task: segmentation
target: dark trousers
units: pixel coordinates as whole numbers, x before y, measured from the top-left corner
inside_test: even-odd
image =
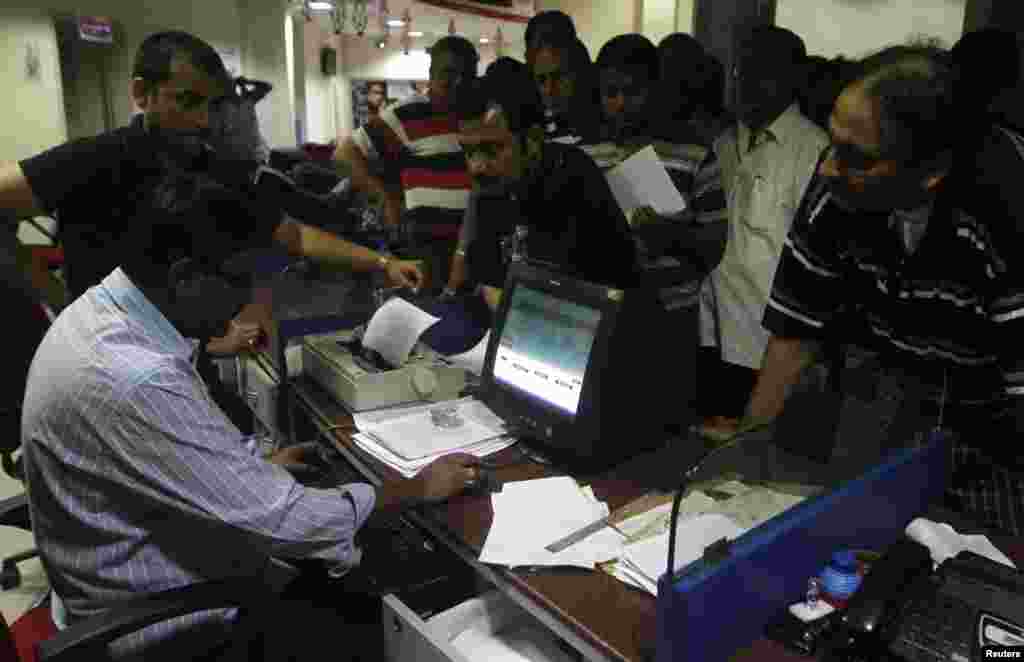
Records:
[[[742,366],[723,361],[718,347],[699,347],[697,359],[697,386],[696,408],[698,416],[702,418],[721,416],[733,418],[741,418],[745,411],[758,376],[758,371]]]

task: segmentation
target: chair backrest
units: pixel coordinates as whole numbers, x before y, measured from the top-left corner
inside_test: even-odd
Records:
[[[44,308],[41,295],[31,285],[18,267],[16,261],[6,251],[0,250],[0,301],[4,302],[4,314],[15,323],[10,326],[5,337],[6,363],[5,369],[0,372],[0,461],[4,471],[21,481],[20,468],[11,455],[21,444],[20,432],[21,410],[29,368],[34,355],[50,324]]]
[[[2,613],[0,613],[0,662],[20,662],[17,650],[11,630]]]

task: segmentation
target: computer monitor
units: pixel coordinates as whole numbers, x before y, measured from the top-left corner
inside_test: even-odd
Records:
[[[670,323],[654,289],[617,289],[571,278],[527,263],[516,263],[510,269],[487,349],[481,384],[482,397],[526,442],[536,444],[557,463],[577,471],[596,470],[665,443],[669,427],[686,425],[692,415],[697,324],[695,309],[682,329]]]

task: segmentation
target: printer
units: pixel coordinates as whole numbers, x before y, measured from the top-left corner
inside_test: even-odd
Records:
[[[360,411],[419,401],[443,401],[459,397],[466,384],[466,371],[452,364],[443,356],[418,341],[403,364],[396,366],[390,365],[380,355],[362,346],[359,329],[305,337],[303,345],[303,370],[350,411]]]

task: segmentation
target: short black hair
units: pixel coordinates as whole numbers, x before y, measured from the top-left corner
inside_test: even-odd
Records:
[[[958,131],[956,110],[954,104],[955,71],[948,52],[935,47],[907,45],[889,47],[859,62],[859,75],[856,84],[861,85],[864,92],[876,105],[878,112],[881,151],[884,158],[901,161],[909,165],[924,165],[953,149]]]
[[[537,46],[536,42],[544,41],[548,43],[568,43],[577,38],[577,32],[572,18],[560,10],[548,10],[537,13],[528,21],[524,37],[527,51]]]
[[[596,64],[598,70],[613,69],[636,71],[644,71],[649,81],[657,81],[659,77],[659,57],[657,47],[646,37],[640,34],[635,33],[616,36],[602,46],[597,57]]]
[[[476,48],[471,41],[463,37],[456,35],[449,35],[438,40],[428,51],[432,57],[442,52],[447,52],[458,58],[466,64],[475,76],[479,62],[479,56]]]
[[[184,58],[200,71],[209,76],[222,85],[226,94],[232,93],[234,86],[230,75],[217,51],[206,42],[191,34],[181,31],[166,31],[148,35],[137,51],[132,71],[132,77],[142,79],[147,90],[151,90],[157,85],[170,79],[172,66],[176,60]]]
[[[1016,33],[998,28],[985,28],[964,34],[949,52],[958,71],[958,104],[966,110],[985,110],[1002,90],[1014,87],[1020,79],[1020,49]]]
[[[544,118],[544,109],[540,93],[526,65],[511,58],[502,58],[490,66],[485,75],[475,86],[465,105],[460,111],[460,116],[464,119],[474,119],[484,115],[493,104],[500,106],[512,132],[520,133],[538,126],[543,126]]]
[[[227,186],[207,175],[183,170],[170,170],[144,187],[136,201],[134,222],[127,236],[127,251],[121,268],[141,286],[166,287],[168,271],[173,264],[188,257],[210,273],[218,272],[231,256],[260,244],[270,245],[271,235],[261,236],[259,229],[276,228],[282,219],[280,207],[268,204],[249,187],[245,189]]]
[[[783,63],[792,67],[792,72],[798,75],[806,70],[807,54],[805,42],[800,36],[788,29],[773,25],[759,25],[750,29],[741,40],[741,45],[757,47],[759,54],[763,54],[771,57],[773,62]]]

